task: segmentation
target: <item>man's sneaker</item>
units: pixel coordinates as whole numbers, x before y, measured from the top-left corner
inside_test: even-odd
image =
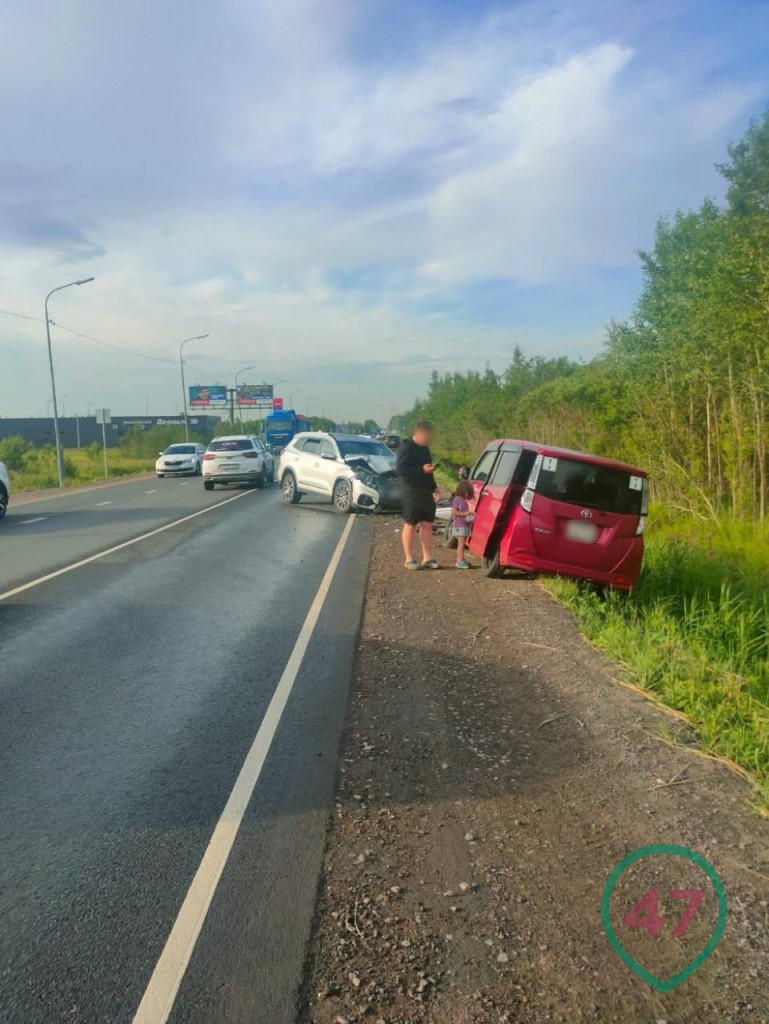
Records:
[[[424,569],[439,569],[440,565],[436,559],[432,558],[423,562],[421,567]]]
[[[469,563],[463,560],[456,563],[456,569],[469,569],[470,567]]]
[[[416,559],[412,558],[412,559],[405,561],[405,568],[408,570],[415,570],[419,567],[418,563]]]

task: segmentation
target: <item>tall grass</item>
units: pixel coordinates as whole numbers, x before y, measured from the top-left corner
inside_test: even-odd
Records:
[[[769,806],[769,527],[765,524],[729,524],[720,528],[689,524],[654,528],[648,537],[644,566],[637,588],[630,597],[612,593],[605,597],[573,582],[559,579],[548,583],[549,589],[572,609],[587,637],[628,668],[640,686],[653,692],[660,701],[688,715],[705,749],[731,759],[750,773]]]
[[[9,466],[12,493],[23,491],[58,487],[55,448],[30,449],[19,456],[14,465]],[[70,486],[105,480],[102,449],[99,445],[81,449],[64,449],[64,459],[66,484]],[[131,456],[117,449],[108,449],[109,479],[153,470],[154,458]]]

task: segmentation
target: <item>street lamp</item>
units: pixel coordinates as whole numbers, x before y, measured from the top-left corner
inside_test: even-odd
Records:
[[[59,484],[60,488],[64,486],[64,471],[63,454],[59,430],[54,369],[53,363],[48,308],[49,299],[55,293],[73,286],[78,286],[94,281],[94,276],[89,278],[77,280],[53,289],[47,295],[45,301],[45,320],[47,336],[47,343],[51,380],[53,412],[57,467]]]
[[[179,348],[182,393],[183,395],[183,404],[185,427],[185,439],[189,442],[189,425],[187,409],[187,399],[184,372],[183,349],[186,344],[192,341],[206,339],[209,335],[207,334],[197,336],[193,336],[182,341]]]
[[[243,428],[242,408],[239,401],[238,392],[238,379],[241,373],[247,372],[256,368],[256,364],[254,364],[241,368],[235,375],[235,398],[238,403],[239,421],[241,425],[241,431]]]
[[[296,389],[289,393],[289,408],[294,409],[293,402],[293,396],[302,392],[302,389]]]
[[[256,364],[254,364],[243,368],[236,372],[235,376],[235,380],[236,390],[237,392],[238,382],[238,378],[240,374],[256,368]]]

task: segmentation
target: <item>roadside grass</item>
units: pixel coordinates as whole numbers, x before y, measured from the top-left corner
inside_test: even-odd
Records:
[[[565,579],[547,580],[546,587],[572,610],[587,637],[626,668],[636,684],[652,693],[661,702],[685,714],[693,725],[704,749],[735,762],[751,775],[762,796],[764,808],[769,807],[769,525],[729,523],[719,527],[688,523],[653,527],[648,536],[643,572],[632,596],[614,593],[602,596],[587,587]]]
[[[18,468],[9,467],[12,493],[58,487],[55,451],[52,447],[23,451],[17,462]],[[100,446],[96,445],[81,449],[64,449],[66,486],[71,486],[104,480],[103,452]],[[151,471],[154,466],[154,458],[127,455],[118,449],[108,449],[109,479]]]

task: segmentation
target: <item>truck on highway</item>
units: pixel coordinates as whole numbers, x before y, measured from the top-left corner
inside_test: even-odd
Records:
[[[293,438],[297,434],[310,429],[310,423],[307,418],[291,409],[280,409],[268,413],[265,420],[265,442],[275,452],[281,451]]]

